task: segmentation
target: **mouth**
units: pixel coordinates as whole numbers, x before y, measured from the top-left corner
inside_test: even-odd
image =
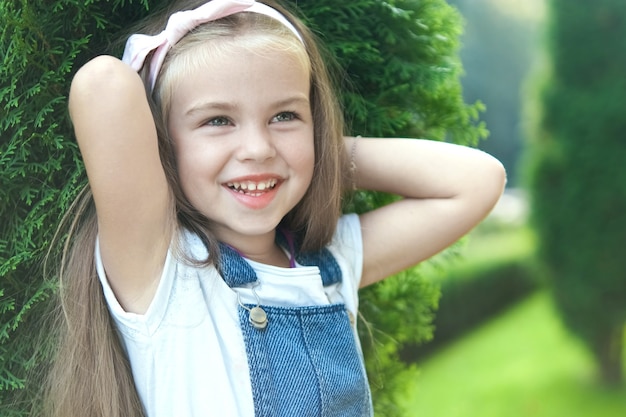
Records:
[[[277,178],[274,178],[263,181],[238,181],[230,182],[226,183],[226,186],[233,191],[242,194],[253,196],[259,196],[268,191],[273,190],[276,186],[278,182]]]

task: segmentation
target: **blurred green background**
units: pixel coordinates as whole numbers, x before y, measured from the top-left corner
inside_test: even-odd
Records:
[[[396,397],[408,416],[455,417],[525,416],[612,417],[626,416],[626,389],[623,385],[626,266],[620,253],[626,236],[623,175],[617,172],[623,170],[626,118],[625,64],[626,2],[605,0],[597,2],[546,0],[451,0],[465,19],[461,56],[466,74],[462,80],[466,101],[482,100],[486,107],[483,117],[491,136],[479,146],[504,162],[510,177],[506,192],[493,214],[471,234],[461,258],[443,272],[434,268],[427,276],[441,284],[442,294],[435,324],[434,346],[413,346],[404,355],[418,366],[406,374],[406,390]]]

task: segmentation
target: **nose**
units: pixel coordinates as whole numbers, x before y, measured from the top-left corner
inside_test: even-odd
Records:
[[[266,126],[255,126],[244,130],[241,137],[237,156],[240,161],[251,161],[262,162],[276,156],[276,150],[271,133]]]

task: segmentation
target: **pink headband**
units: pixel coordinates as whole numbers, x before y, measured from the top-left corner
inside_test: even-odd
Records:
[[[128,38],[122,60],[136,71],[139,71],[143,65],[146,57],[151,51],[155,51],[151,60],[149,80],[152,90],[155,84],[156,78],[167,53],[184,35],[199,25],[241,12],[252,12],[265,15],[279,21],[289,29],[303,42],[302,38],[296,29],[281,13],[267,5],[251,0],[212,0],[195,9],[178,12],[171,15],[164,30],[160,33],[153,36],[141,34],[134,34]]]

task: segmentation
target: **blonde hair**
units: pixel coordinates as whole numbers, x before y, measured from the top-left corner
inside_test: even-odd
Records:
[[[340,215],[346,160],[343,145],[343,118],[325,62],[311,32],[277,4],[267,2],[269,5],[279,10],[292,22],[304,40],[304,44],[282,24],[266,16],[253,13],[240,13],[196,28],[177,43],[167,55],[157,79],[154,92],[150,97],[159,136],[162,163],[166,169],[175,200],[179,224],[193,231],[201,237],[208,248],[211,261],[215,261],[218,253],[217,243],[211,232],[211,221],[195,210],[184,195],[178,181],[173,143],[166,126],[172,92],[178,79],[185,76],[190,69],[228,52],[228,47],[234,44],[261,53],[265,50],[278,50],[292,52],[309,70],[311,81],[310,96],[314,127],[315,172],[309,188],[301,201],[285,217],[281,225],[295,234],[302,251],[315,251],[328,244],[335,230],[336,221]],[[142,75],[147,86],[148,74],[146,70]]]
[[[129,364],[106,305],[95,267],[94,247],[97,230],[97,220],[91,190],[86,185],[60,224],[68,227],[67,236],[61,238],[61,226],[54,239],[57,243],[63,238],[62,257],[58,272],[59,282],[58,301],[59,307],[51,318],[52,322],[44,331],[52,331],[51,337],[57,337],[58,348],[54,362],[47,376],[43,409],[44,416],[64,417],[95,416],[110,417],[140,417],[144,415],[132,377]]]
[[[145,68],[140,72],[147,86],[147,94],[157,128],[161,161],[170,185],[178,227],[188,229],[199,235],[209,250],[207,263],[218,262],[218,249],[211,222],[190,204],[179,185],[174,148],[165,123],[169,109],[170,92],[179,77],[185,76],[187,65],[202,65],[202,60],[227,52],[218,47],[225,42],[233,42],[262,52],[265,47],[291,51],[310,68],[310,97],[314,126],[315,171],[312,182],[302,200],[286,216],[280,224],[294,233],[303,251],[318,250],[330,242],[339,216],[347,163],[343,145],[343,119],[323,57],[311,32],[291,14],[276,3],[267,2],[286,16],[301,34],[304,44],[288,30],[271,18],[253,13],[241,13],[200,26],[184,37],[170,52],[157,79],[154,94],[150,94]],[[94,248],[97,231],[97,217],[88,185],[62,220],[55,243],[64,240],[59,271],[59,308],[57,312],[58,349],[54,363],[48,376],[44,415],[57,417],[142,417],[144,413],[133,381],[129,363],[107,307],[94,264]],[[205,2],[195,0],[177,3],[165,13],[147,21],[137,32],[151,34],[160,32],[172,11],[191,9]],[[189,54],[184,51],[195,50],[202,45],[204,53]]]

